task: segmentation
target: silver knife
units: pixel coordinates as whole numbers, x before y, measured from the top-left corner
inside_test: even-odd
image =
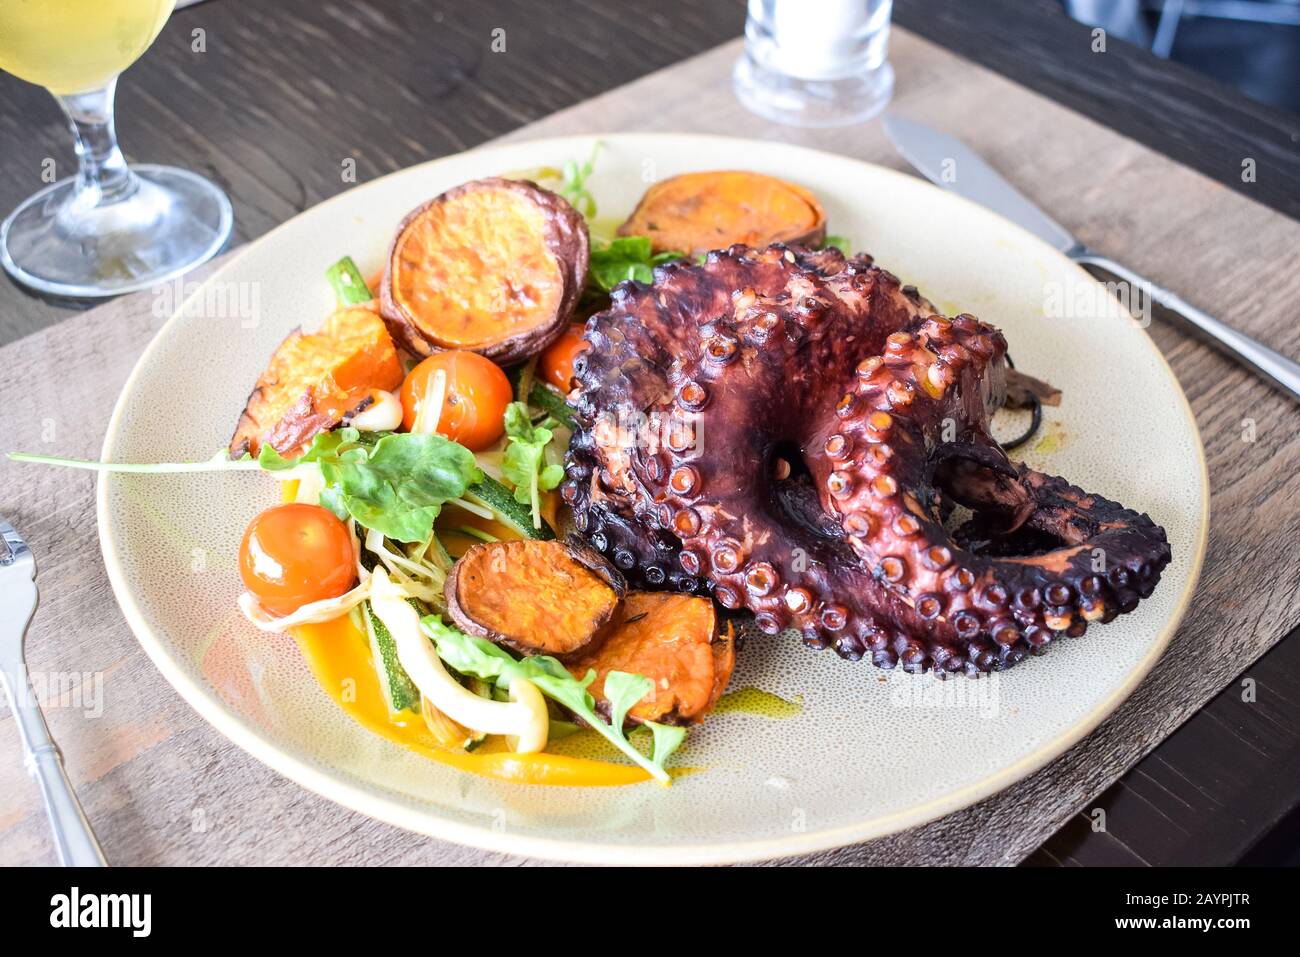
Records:
[[[1296,399],[1300,399],[1300,365],[1187,303],[1183,299],[1120,264],[1087,248],[1065,228],[1053,220],[991,168],[980,156],[956,138],[890,113],[883,120],[885,131],[901,155],[932,182],[992,210],[1047,242],[1076,263],[1100,268],[1120,278],[1134,288],[1146,290],[1151,299],[1184,319],[1204,338]]]

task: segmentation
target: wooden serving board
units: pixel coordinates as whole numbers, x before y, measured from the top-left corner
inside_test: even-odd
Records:
[[[336,806],[276,775],[218,735],[185,705],[141,652],[112,599],[96,540],[93,478],[86,473],[0,463],[0,509],[34,544],[43,599],[29,637],[29,663],[44,688],[49,722],[111,862],[123,864],[509,864],[516,860],[417,837]],[[1174,367],[1197,415],[1210,464],[1212,527],[1201,586],[1171,648],[1131,698],[1084,742],[1028,779],[965,811],[888,838],[803,859],[807,862],[883,864],[956,863],[1009,864],[1026,856],[1300,621],[1300,552],[1291,545],[1300,535],[1300,408],[1173,327],[1156,324],[1150,332]],[[960,136],[1086,242],[1280,350],[1300,356],[1294,303],[1300,300],[1300,225],[998,76],[897,29],[890,54],[897,73],[897,112]],[[7,448],[95,457],[114,401],[139,354],[175,303],[174,290],[120,299],[0,349],[0,398]],[[517,131],[508,140],[568,133],[629,130],[702,131],[797,142],[904,169],[876,123],[841,130],[803,131],[769,125],[744,111],[731,95],[730,69],[740,47],[736,41]],[[0,719],[0,864],[50,863],[53,854],[37,792],[22,770],[14,721],[7,711]],[[1142,382],[1135,382],[1112,402],[1142,403]],[[204,356],[195,356],[195,376],[217,374]],[[1258,686],[1258,696],[1287,692]]]

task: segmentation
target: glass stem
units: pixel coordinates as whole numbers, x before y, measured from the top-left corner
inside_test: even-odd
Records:
[[[113,109],[117,77],[98,89],[77,94],[59,95],[58,99],[69,121],[76,139],[76,150],[79,162],[77,191],[83,202],[96,206],[118,202],[134,192],[137,184],[118,146],[115,130]]]

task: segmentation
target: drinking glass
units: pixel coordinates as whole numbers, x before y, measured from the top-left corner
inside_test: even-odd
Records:
[[[752,112],[779,123],[808,127],[827,127],[862,122],[883,111],[893,92],[894,72],[886,59],[892,0],[749,0],[745,34],[745,51],[734,67],[733,82],[738,99]]]
[[[75,176],[56,181],[21,203],[0,226],[0,261],[16,281],[38,292],[55,297],[88,298],[111,296],[165,282],[212,257],[231,235],[232,213],[228,197],[211,182],[186,170],[154,165],[126,165],[114,131],[113,105],[117,76],[146,51],[170,15],[176,0],[0,0],[0,69],[47,88],[59,101],[75,136],[79,167]]]

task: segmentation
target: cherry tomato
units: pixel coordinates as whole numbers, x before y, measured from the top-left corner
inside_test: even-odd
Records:
[[[465,351],[445,351],[426,358],[408,374],[401,388],[401,400],[404,412],[403,425],[408,431],[413,429],[422,404],[431,390],[436,373],[441,370],[447,378],[436,431],[474,451],[485,449],[499,439],[504,431],[503,417],[507,406],[513,399],[513,389],[504,371],[490,360],[476,353]]]
[[[239,553],[240,574],[246,588],[255,595],[266,610],[276,615],[288,615],[307,603],[341,596],[352,587],[356,579],[355,558],[351,536],[346,525],[324,507],[303,503],[286,503],[267,509],[254,518],[244,534]]]
[[[588,344],[583,338],[584,325],[580,324],[573,324],[553,343],[541,353],[538,365],[538,372],[545,381],[566,393],[573,388],[572,380],[574,375],[573,363],[577,355],[587,349]]]

